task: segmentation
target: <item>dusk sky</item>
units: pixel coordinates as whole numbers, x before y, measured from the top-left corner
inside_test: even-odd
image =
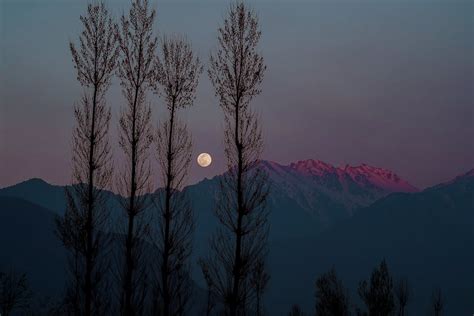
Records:
[[[336,1],[269,1],[250,1],[259,14],[263,34],[260,46],[268,68],[263,85],[263,93],[252,103],[261,116],[266,144],[263,158],[285,164],[293,161],[311,158],[338,165],[365,163],[392,170],[416,186],[423,188],[449,179],[474,167],[474,1],[394,1]],[[37,176],[56,185],[70,182],[71,148],[71,134],[74,123],[73,106],[80,98],[81,90],[73,68],[68,42],[77,40],[81,27],[79,16],[85,12],[87,2],[68,0],[0,0],[0,188]],[[159,36],[172,33],[186,34],[206,66],[210,52],[216,45],[217,29],[228,6],[227,1],[151,1],[157,11],[156,32]],[[196,105],[180,114],[187,120],[193,136],[195,157],[201,152],[209,152],[215,161],[205,170],[193,162],[190,183],[224,171],[223,153],[222,114],[205,71],[201,77]],[[113,113],[111,136],[117,168],[120,164],[121,154],[117,147],[117,118],[124,101],[116,79],[107,98]],[[117,17],[129,7],[129,1],[108,0],[107,4],[112,14]],[[157,96],[151,96],[155,123],[163,118],[164,104]]]

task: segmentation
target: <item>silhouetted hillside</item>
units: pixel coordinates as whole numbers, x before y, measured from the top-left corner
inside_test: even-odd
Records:
[[[52,211],[22,199],[7,197],[0,197],[0,270],[14,267],[17,272],[26,273],[33,290],[44,295],[56,295],[62,292],[64,284],[65,262],[65,253],[62,245],[55,235],[54,230],[54,221],[55,215]]]
[[[302,302],[308,309],[312,308],[313,283],[318,274],[325,272],[334,265],[344,281],[350,286],[352,298],[357,298],[355,289],[359,281],[368,277],[371,270],[382,258],[386,258],[390,268],[395,276],[408,277],[413,287],[414,297],[409,309],[419,315],[426,311],[433,286],[442,288],[446,298],[446,311],[448,315],[462,315],[471,313],[474,309],[474,273],[471,266],[474,261],[474,176],[459,177],[453,182],[425,190],[419,193],[395,193],[358,212],[354,217],[321,234],[315,238],[284,241],[271,249],[272,284],[293,284],[282,291],[278,286],[270,288],[269,299],[276,303],[285,302],[282,307],[291,302]]]
[[[62,214],[65,210],[66,200],[64,186],[59,186],[50,184],[41,179],[35,178],[24,181],[12,186],[0,189],[0,196],[16,197],[33,203],[50,210],[57,214]]]
[[[271,207],[270,255],[269,264],[271,279],[266,299],[267,310],[273,315],[278,315],[297,302],[309,312],[314,308],[314,282],[316,277],[334,265],[344,283],[350,288],[352,301],[358,303],[355,289],[359,281],[368,277],[373,267],[385,258],[394,277],[402,276],[408,278],[413,288],[414,298],[407,308],[413,314],[423,314],[426,310],[433,287],[440,287],[446,297],[446,315],[459,315],[468,314],[474,310],[474,274],[471,269],[474,258],[474,179],[472,171],[451,181],[416,193],[394,193],[380,199],[368,207],[356,210],[351,218],[337,220],[325,232],[316,218],[275,182]],[[60,244],[53,234],[52,221],[55,215],[52,211],[18,198],[0,197],[0,245],[2,249],[2,263],[11,264],[30,274],[34,288],[44,288],[44,292],[53,292],[63,286],[61,281],[64,259]],[[208,239],[216,224],[212,211],[214,198],[218,185],[218,176],[186,188],[193,202],[197,220],[193,261],[208,251]],[[10,188],[0,190],[0,195],[12,194],[30,199],[38,197],[27,182]],[[48,204],[47,196],[58,196],[58,187],[47,190],[48,185],[34,180],[43,189],[39,203]],[[201,284],[201,276],[195,264],[193,277]],[[22,194],[20,188],[30,188]]]

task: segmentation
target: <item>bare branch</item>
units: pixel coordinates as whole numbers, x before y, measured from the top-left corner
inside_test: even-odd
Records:
[[[108,218],[104,189],[108,187],[112,175],[110,146],[108,140],[108,134],[111,115],[110,110],[105,101],[105,95],[115,68],[119,50],[117,46],[117,27],[112,21],[104,4],[91,5],[87,6],[87,14],[80,17],[84,28],[79,38],[79,49],[73,43],[69,43],[79,83],[84,87],[84,93],[80,103],[74,109],[76,124],[73,134],[72,177],[73,186],[66,188],[68,207],[64,216],[57,220],[57,233],[66,248],[70,251],[69,266],[71,277],[66,297],[69,309],[76,314],[90,315],[103,313],[108,306],[104,290],[106,283],[105,274],[108,267],[106,256],[107,240],[103,234]]]
[[[161,182],[163,189],[156,194],[156,204],[158,211],[158,236],[156,243],[159,252],[157,285],[156,286],[159,313],[166,315],[181,315],[186,311],[191,295],[192,285],[190,275],[189,259],[192,248],[192,235],[194,228],[194,215],[189,201],[183,189],[185,184],[191,160],[192,148],[192,140],[185,123],[179,120],[177,111],[193,105],[199,76],[202,70],[199,60],[193,52],[189,43],[181,37],[173,37],[163,39],[161,55],[156,60],[155,92],[163,98],[167,107],[169,115],[166,121],[159,125],[156,139],[158,160],[161,172]]]
[[[255,284],[252,275],[263,263],[266,253],[266,242],[268,234],[268,212],[265,206],[268,193],[268,177],[264,170],[259,168],[259,161],[263,146],[262,132],[257,116],[250,108],[250,101],[261,92],[260,87],[266,67],[263,62],[263,58],[256,49],[261,35],[256,14],[243,3],[238,2],[231,5],[223,26],[218,29],[218,50],[211,55],[208,73],[224,114],[225,129],[224,133],[225,153],[227,160],[227,172],[223,175],[220,185],[220,195],[217,202],[215,214],[222,226],[211,240],[211,255],[207,261],[208,268],[212,277],[216,295],[226,308],[225,312],[233,316],[261,310],[261,296],[264,286],[254,292]]]
[[[150,205],[150,200],[147,194],[152,191],[151,180],[151,170],[149,158],[149,150],[153,141],[153,132],[151,122],[151,108],[146,102],[147,94],[151,86],[151,81],[154,76],[153,60],[158,38],[153,36],[153,24],[156,12],[148,9],[148,0],[134,0],[128,16],[121,16],[120,31],[118,37],[121,54],[118,70],[122,91],[126,101],[126,106],[122,111],[119,123],[119,144],[125,156],[125,163],[117,182],[117,189],[126,199],[121,200],[126,220],[126,224],[123,229],[125,237],[123,241],[123,265],[119,278],[122,284],[121,303],[121,310],[124,315],[143,315],[143,300],[145,296],[147,263],[143,247],[143,243],[149,223],[150,216],[146,216],[145,212]]]

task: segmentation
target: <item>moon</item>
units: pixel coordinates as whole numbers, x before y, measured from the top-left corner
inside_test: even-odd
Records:
[[[212,157],[207,153],[202,153],[198,155],[197,160],[198,165],[202,167],[208,167],[212,162]]]

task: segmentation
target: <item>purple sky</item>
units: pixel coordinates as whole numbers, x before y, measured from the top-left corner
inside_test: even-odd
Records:
[[[390,0],[372,1],[261,1],[253,0],[254,6],[260,14],[263,35],[261,46],[268,67],[261,95],[253,103],[261,115],[265,135],[266,147],[263,158],[283,163],[310,158],[319,159],[335,165],[365,163],[390,169],[416,186],[425,187],[447,180],[474,167],[474,23],[472,17],[474,2],[425,0],[401,1]],[[79,15],[85,11],[86,1],[50,0],[1,0],[0,5],[0,188],[33,177],[39,177],[53,183],[64,184],[70,180],[70,142],[73,123],[73,105],[79,99],[81,90],[76,80],[68,47],[68,40],[76,40],[80,30]],[[216,29],[227,7],[227,1],[151,1],[158,12],[157,33],[186,33],[203,60],[207,62],[210,50],[215,46]],[[215,162],[205,170],[193,163],[190,182],[194,182],[223,171],[222,117],[205,72],[202,77],[195,106],[182,114],[193,133],[195,153],[210,152]],[[116,145],[117,117],[124,102],[116,80],[107,98],[114,114],[110,141]],[[107,1],[111,11],[116,17],[128,8],[128,1]],[[159,120],[164,107],[160,99],[152,96],[155,123]],[[120,154],[118,150],[114,152],[119,167]]]

